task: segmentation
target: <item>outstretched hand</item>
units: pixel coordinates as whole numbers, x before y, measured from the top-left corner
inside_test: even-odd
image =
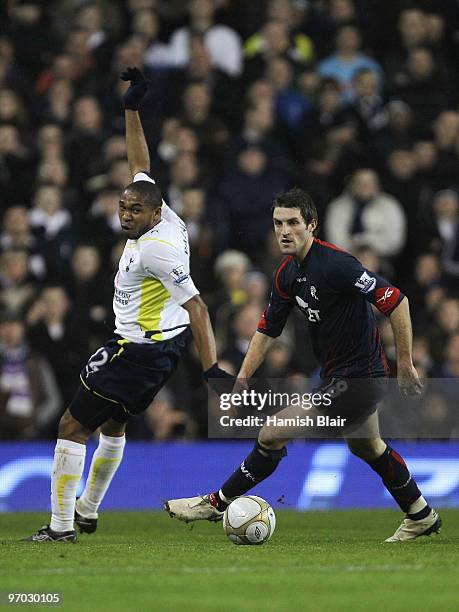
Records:
[[[119,77],[124,81],[130,81],[130,86],[124,94],[123,97],[123,104],[125,109],[137,111],[141,100],[147,91],[148,90],[149,80],[145,78],[141,71],[135,67],[134,68],[128,67]]]
[[[216,362],[212,367],[207,370],[203,373],[204,378],[212,389],[219,395],[223,393],[230,393],[232,390],[236,382],[236,378],[224,370],[220,368]]]
[[[398,382],[401,394],[405,396],[414,396],[422,394],[423,385],[414,366],[410,363],[406,364],[400,364],[399,362],[397,369],[397,374]]]

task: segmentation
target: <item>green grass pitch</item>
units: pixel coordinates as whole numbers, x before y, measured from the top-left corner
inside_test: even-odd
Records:
[[[224,535],[221,525],[202,522],[190,526],[170,519],[164,512],[107,512],[101,514],[98,532],[93,535],[81,535],[77,544],[30,544],[17,542],[19,538],[28,535],[49,519],[46,514],[0,514],[0,591],[4,592],[62,592],[63,607],[33,606],[48,609],[106,611],[160,611],[164,610],[205,611],[269,611],[298,610],[317,611],[445,611],[459,610],[458,579],[459,555],[459,511],[445,510],[441,512],[444,523],[442,534],[404,544],[384,544],[383,539],[393,533],[402,515],[395,511],[346,511],[297,513],[288,511],[277,511],[277,526],[272,540],[264,546],[234,546]]]

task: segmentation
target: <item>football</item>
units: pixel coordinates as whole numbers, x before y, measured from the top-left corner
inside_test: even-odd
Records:
[[[227,508],[223,517],[223,527],[225,532],[228,537],[234,544],[247,545],[252,545],[263,544],[270,539],[274,531],[276,523],[275,513],[270,504],[263,499],[257,496],[245,496],[235,499]]]

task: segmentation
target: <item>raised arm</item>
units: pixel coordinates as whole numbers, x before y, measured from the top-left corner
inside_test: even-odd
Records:
[[[138,111],[138,107],[148,88],[148,82],[138,68],[128,68],[121,76],[122,80],[130,81],[130,86],[123,96],[123,100],[125,112],[126,138],[128,161],[130,170],[132,177],[139,172],[148,172],[150,169],[150,158],[148,148],[143,129]]]
[[[149,152],[138,111],[125,109],[126,136],[127,152],[129,167],[132,177],[139,172],[149,172],[150,168],[150,161]]]

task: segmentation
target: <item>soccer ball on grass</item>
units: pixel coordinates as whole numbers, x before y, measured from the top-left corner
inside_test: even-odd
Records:
[[[275,529],[276,521],[274,512],[270,504],[263,499],[257,496],[244,496],[236,499],[226,508],[223,518],[223,527],[226,534],[233,543],[245,545],[263,544],[270,539]]]

